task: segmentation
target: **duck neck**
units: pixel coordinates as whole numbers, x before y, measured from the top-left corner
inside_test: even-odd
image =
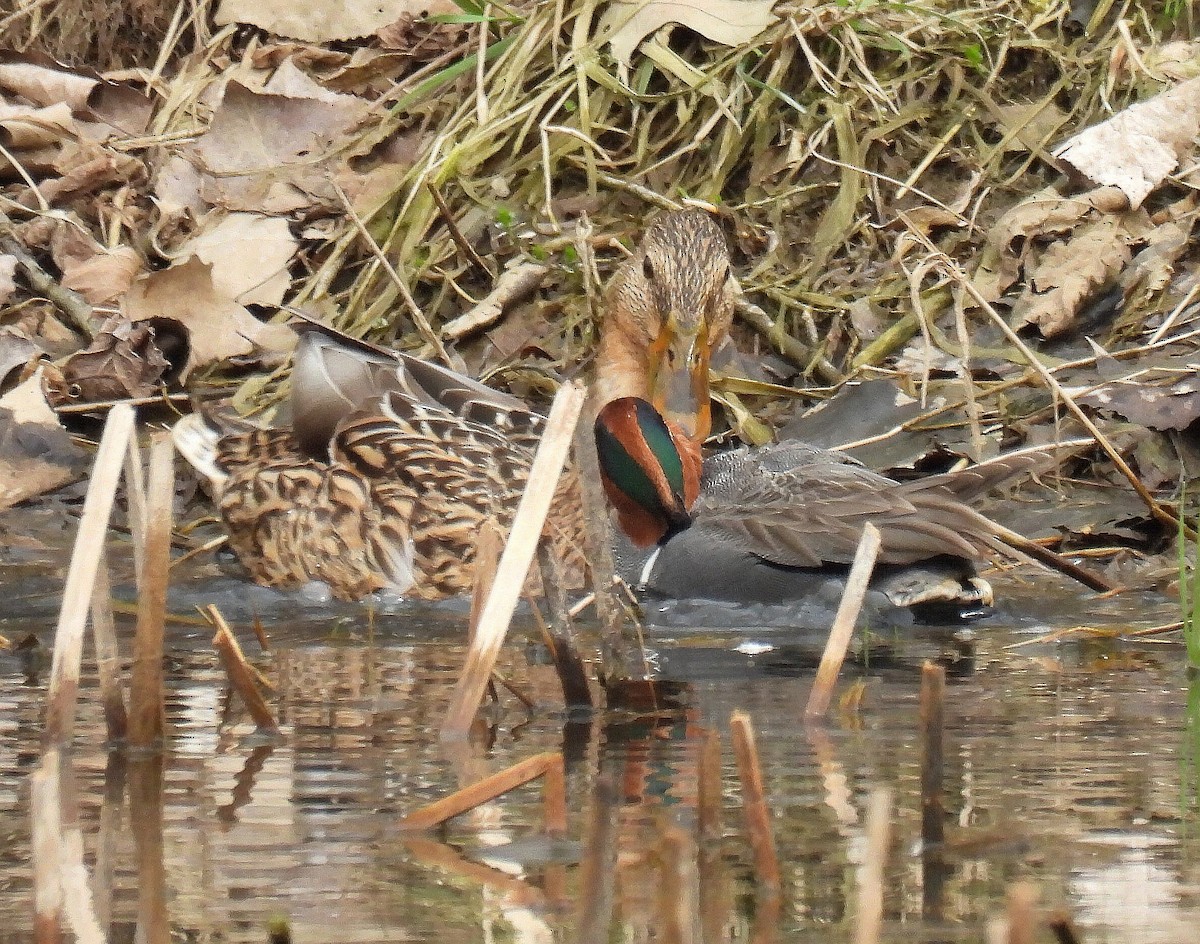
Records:
[[[624,397],[650,398],[647,377],[649,367],[645,353],[614,325],[607,324],[602,331],[596,356],[592,389],[592,412],[596,413],[611,401]]]

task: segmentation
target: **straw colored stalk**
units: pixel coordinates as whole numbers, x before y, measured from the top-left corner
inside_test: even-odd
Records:
[[[58,767],[61,759],[58,750],[52,747],[45,752],[39,767],[30,775],[31,803],[31,839],[33,866],[35,921],[34,938],[37,944],[59,944],[63,893],[59,868],[61,833]]]
[[[68,755],[63,755],[56,765],[59,784],[60,815],[59,872],[63,895],[63,913],[79,944],[102,944],[107,940],[96,912],[89,873],[84,860],[84,845],[77,791]]]
[[[128,722],[121,675],[121,664],[112,609],[110,574],[106,555],[102,554],[95,580],[91,605],[92,632],[108,741],[117,743],[126,737]]]
[[[532,465],[525,490],[515,516],[509,538],[499,563],[494,583],[480,617],[479,627],[468,653],[466,664],[452,695],[451,703],[440,734],[444,740],[465,739],[508,629],[542,531],[543,525],[567,456],[572,436],[585,399],[584,388],[577,382],[562,385],[554,400],[543,436]]]
[[[82,655],[83,636],[116,488],[120,477],[122,458],[133,429],[134,416],[132,408],[120,404],[110,411],[97,453],[85,501],[67,578],[55,636],[45,733],[47,744],[70,739],[73,728]]]
[[[831,629],[805,710],[805,720],[809,721],[824,717],[832,698],[832,694],[871,578],[881,544],[880,531],[869,521],[864,527],[848,577],[846,586]]]
[[[777,895],[781,887],[780,870],[770,820],[770,812],[766,799],[763,779],[752,722],[749,715],[741,711],[734,711],[730,721],[732,741],[742,787],[743,805],[747,831],[754,858],[756,879],[768,896]]]
[[[167,903],[163,829],[164,807],[163,792],[164,782],[162,753],[141,756],[130,764],[128,772],[129,804],[132,812],[131,825],[135,844],[138,899],[138,941],[148,944],[170,944],[171,936]]]
[[[174,489],[174,446],[168,433],[154,434],[150,449],[142,580],[139,588],[138,607],[130,690],[129,740],[132,746],[148,749],[160,742],[164,734],[165,714],[163,671],[163,641],[170,562],[170,543]]]
[[[477,807],[539,777],[547,777],[547,792],[556,794],[547,806],[553,806],[553,824],[547,824],[550,831],[565,832],[565,792],[563,784],[563,759],[560,753],[548,752],[534,756],[489,776],[442,799],[414,811],[401,819],[399,827],[405,830],[426,830],[439,825],[452,818]]]
[[[883,903],[883,879],[890,839],[892,800],[891,791],[885,788],[874,789],[869,798],[865,822],[866,840],[865,859],[859,870],[859,877],[854,944],[879,944],[882,925]]]
[[[247,708],[259,732],[278,733],[278,725],[259,688],[257,674],[246,660],[244,653],[224,618],[215,605],[210,605],[203,611],[216,628],[213,642],[232,685]]]

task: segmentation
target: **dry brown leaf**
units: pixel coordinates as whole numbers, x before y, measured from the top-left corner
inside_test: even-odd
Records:
[[[61,367],[63,381],[74,399],[84,402],[100,402],[149,396],[159,389],[169,365],[155,341],[153,328],[145,323],[133,324],[118,315],[105,320],[93,341],[86,349],[71,356]]]
[[[1066,121],[1068,116],[1060,107],[1052,102],[1032,103],[1027,102],[997,106],[996,110],[1006,132],[1016,132],[1005,144],[1006,150],[1032,150],[1039,147],[1044,147],[1050,138],[1054,136]]]
[[[98,244],[81,225],[59,222],[50,239],[51,256],[62,275],[62,284],[80,293],[92,305],[105,304],[124,294],[144,267],[138,254],[130,246],[120,246],[110,250]]]
[[[988,301],[997,301],[1019,279],[1027,257],[1035,249],[1034,238],[1069,233],[1084,217],[1094,213],[1115,213],[1125,208],[1126,202],[1122,193],[1115,188],[1101,188],[1088,194],[1074,197],[1064,197],[1052,186],[1030,196],[1009,210],[991,228],[973,280],[976,287]]]
[[[212,277],[215,288],[242,305],[278,306],[282,302],[290,282],[288,266],[296,252],[297,244],[285,219],[246,213],[233,213],[205,229],[180,249],[180,258],[190,253],[212,266]]]
[[[1194,151],[1194,140],[1200,129],[1200,78],[1196,78],[1163,92],[1150,100],[1133,105],[1106,121],[1085,130],[1054,150],[1054,154],[1095,185],[1119,187],[1126,195],[1132,207],[1138,208],[1145,199],[1178,165],[1181,159]]]
[[[86,468],[85,455],[74,443],[47,402],[42,389],[42,367],[32,377],[0,398],[0,509],[4,509],[62,486],[80,477]]]
[[[404,12],[419,15],[436,5],[435,0],[395,0],[389,3],[380,3],[375,0],[341,0],[337,3],[323,3],[316,0],[221,0],[215,18],[217,25],[240,23],[253,25],[277,35],[315,42],[325,42],[358,38],[370,35],[393,21]]]
[[[778,19],[772,11],[775,0],[632,0],[612,0],[601,17],[597,33],[610,44],[614,58],[625,66],[630,65],[633,52],[644,39],[665,25],[678,24],[685,26],[713,41],[729,46],[736,46],[748,42]]]
[[[15,274],[17,263],[16,257],[9,255],[0,254],[0,305],[4,305],[16,291]]]
[[[80,112],[87,106],[89,96],[98,83],[98,79],[85,77],[63,69],[53,68],[26,61],[0,62],[0,88],[20,96],[37,105],[44,106],[63,104],[74,112]]]
[[[1077,398],[1080,403],[1112,411],[1133,422],[1157,430],[1184,430],[1200,417],[1200,377],[1192,376],[1164,386],[1130,381],[1110,383]]]
[[[145,176],[145,164],[131,155],[116,152],[90,142],[70,142],[65,145],[53,164],[57,175],[43,181],[39,187],[45,200],[53,203],[60,202],[68,197],[92,193],[105,189],[143,180]]]
[[[4,133],[6,146],[11,150],[31,150],[55,146],[65,138],[73,138],[78,127],[69,107],[63,103],[40,107],[15,105],[0,101],[0,128]]]
[[[169,221],[188,216],[197,221],[210,209],[199,193],[204,180],[202,173],[189,161],[178,155],[173,155],[167,159],[159,170],[154,183],[154,196],[161,217]]]
[[[11,374],[19,368],[24,368],[41,355],[43,349],[24,332],[12,327],[0,328],[0,387],[4,384]]]
[[[177,321],[187,330],[190,343],[190,354],[182,379],[196,367],[237,356],[249,355],[259,349],[270,352],[284,352],[294,347],[295,335],[289,327],[261,322],[214,284],[211,266],[192,256],[187,262],[138,279],[122,301],[122,310],[131,321],[136,322],[160,317]]]
[[[345,161],[336,144],[361,120],[368,103],[346,95],[336,102],[258,93],[240,84],[230,82],[207,133],[189,150],[205,172],[200,193],[207,202],[231,209],[277,215],[308,207],[315,202],[335,206],[339,204],[328,180],[331,170]]]
[[[1047,249],[1029,279],[1027,287],[1015,303],[1011,319],[1014,329],[1033,325],[1048,339],[1069,329],[1082,305],[1104,285],[1115,280],[1132,256],[1131,243],[1139,238],[1150,225],[1144,216],[1128,214],[1123,216],[1105,216],[1080,226],[1069,239],[1056,242]]]

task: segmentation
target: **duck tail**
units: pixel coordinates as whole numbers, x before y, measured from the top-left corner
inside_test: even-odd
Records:
[[[206,477],[214,488],[219,491],[223,486],[228,476],[220,466],[218,460],[218,442],[222,433],[201,413],[197,412],[183,417],[172,427],[172,437],[177,451],[202,475]]]

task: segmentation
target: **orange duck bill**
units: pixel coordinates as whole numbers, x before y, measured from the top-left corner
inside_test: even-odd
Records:
[[[648,367],[647,376],[651,403],[667,422],[695,443],[703,442],[711,430],[712,421],[708,374],[711,351],[709,327],[706,318],[692,319],[673,309],[668,315],[648,351]]]

